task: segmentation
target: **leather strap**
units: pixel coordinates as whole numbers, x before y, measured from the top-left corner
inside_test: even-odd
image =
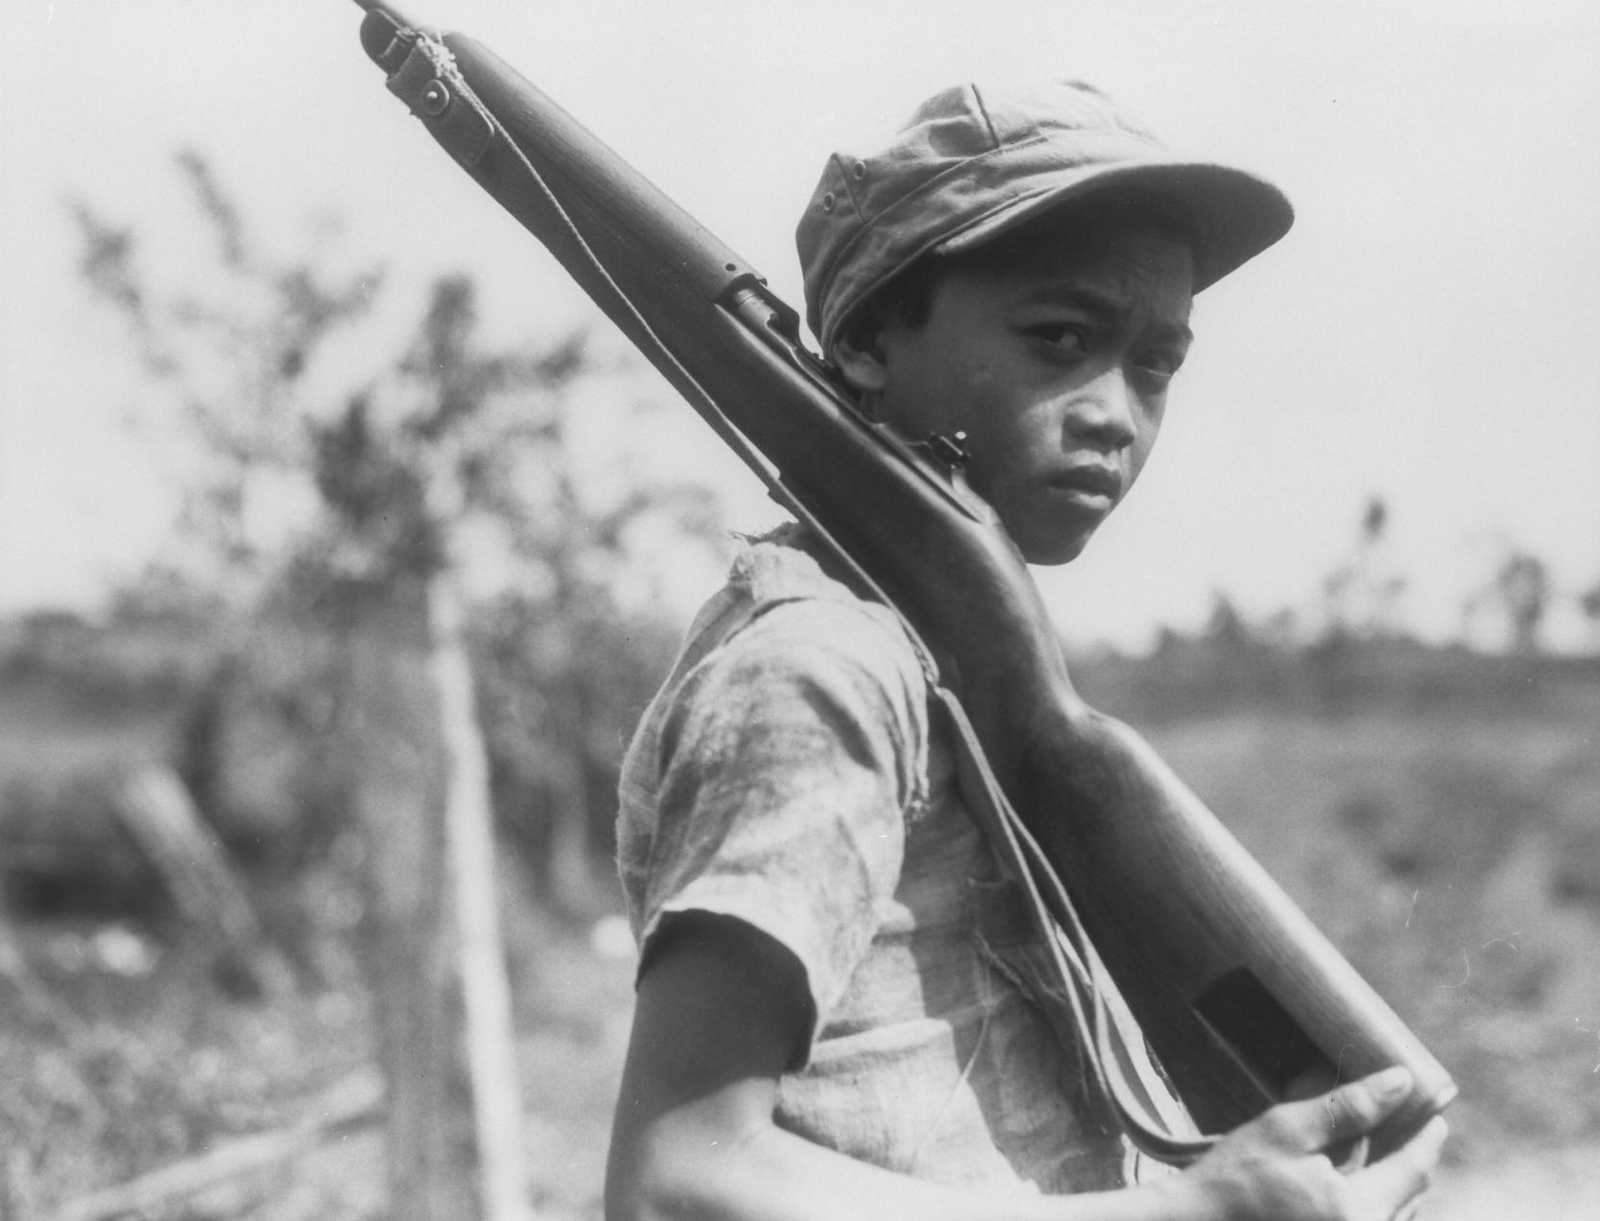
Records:
[[[1068,1034],[1085,1050],[1084,1059],[1103,1094],[1110,1100],[1126,1135],[1136,1149],[1168,1165],[1187,1166],[1212,1149],[1216,1138],[1199,1134],[1148,1056],[1134,1019],[1090,940],[1068,892],[1035,839],[1005,797],[959,700],[946,688],[938,685],[933,692],[951,730],[956,750],[958,781],[970,811],[992,844],[1002,867],[1025,892],[1038,935],[1047,946],[1069,1004],[1072,1029]]]

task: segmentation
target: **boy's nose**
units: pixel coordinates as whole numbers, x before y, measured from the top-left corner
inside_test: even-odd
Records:
[[[1110,369],[1077,391],[1067,418],[1068,431],[1076,438],[1091,441],[1108,450],[1118,450],[1131,446],[1137,435],[1135,416],[1138,400],[1121,369]]]

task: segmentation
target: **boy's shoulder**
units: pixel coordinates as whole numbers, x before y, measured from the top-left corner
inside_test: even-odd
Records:
[[[742,537],[745,546],[732,562],[727,587],[758,605],[769,606],[796,599],[814,599],[864,607],[874,606],[849,586],[825,545],[805,526],[795,522],[787,522],[763,534]]]
[[[826,552],[802,530],[792,526],[746,541],[723,585],[696,616],[674,665],[643,715],[624,758],[619,778],[618,863],[636,932],[643,931],[650,880],[676,857],[670,845],[691,835],[689,812],[732,817],[721,805],[728,794],[744,794],[732,803],[741,810],[763,810],[771,793],[816,793],[839,784],[842,763],[874,770],[896,818],[913,816],[927,805],[930,734],[929,687],[916,650],[894,610],[858,595],[831,567]]]
[[[800,527],[787,526],[766,535],[747,539],[723,584],[696,617],[668,674],[642,717],[623,764],[623,800],[653,793],[670,755],[681,749],[687,725],[721,724],[770,725],[798,723],[811,716],[843,739],[855,741],[862,731],[887,734],[908,770],[902,780],[919,793],[923,785],[914,779],[925,762],[930,726],[928,669],[896,611],[858,594],[833,568],[825,549]]]
[[[749,642],[752,649],[782,641],[798,647],[813,645],[824,654],[861,662],[888,679],[887,665],[899,681],[920,687],[925,677],[918,651],[895,611],[860,594],[850,584],[824,545],[802,526],[790,522],[764,535],[746,538],[744,549],[735,557],[724,585],[703,607],[689,631],[678,672],[691,668],[715,650],[726,650],[739,638],[752,633],[761,643]]]

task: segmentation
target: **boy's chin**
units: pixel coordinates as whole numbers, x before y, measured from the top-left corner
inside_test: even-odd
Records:
[[[1050,507],[1057,511],[1009,516],[1002,510],[1001,521],[1027,562],[1036,566],[1060,566],[1077,559],[1109,516],[1110,510],[1102,507],[1089,512],[1074,506],[1070,512],[1061,512],[1057,504]]]
[[[1063,536],[1059,535],[1041,540],[1031,540],[1020,547],[1024,558],[1031,565],[1048,567],[1064,565],[1078,558],[1086,548],[1094,532],[1087,531]]]

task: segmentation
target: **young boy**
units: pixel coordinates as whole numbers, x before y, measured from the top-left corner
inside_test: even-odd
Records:
[[[1048,987],[1021,897],[1004,878],[957,790],[949,733],[929,705],[927,681],[894,616],[828,577],[826,557],[796,528],[752,545],[702,614],[628,753],[621,790],[620,868],[641,953],[636,1014],[615,1125],[606,1199],[609,1218],[887,1219],[1390,1219],[1415,1207],[1445,1137],[1439,1120],[1382,1163],[1337,1167],[1325,1152],[1358,1140],[1406,1097],[1410,1081],[1381,1075],[1268,1111],[1185,1172],[1134,1183],[1111,1109],[1044,1014]],[[916,437],[965,432],[970,485],[991,503],[1028,561],[1071,561],[1137,478],[1160,430],[1168,384],[1185,359],[1192,295],[1278,240],[1292,215],[1276,188],[1232,168],[1176,160],[1103,94],[1077,83],[1025,91],[955,88],[933,97],[882,153],[832,158],[798,232],[810,325],[868,413]]]

